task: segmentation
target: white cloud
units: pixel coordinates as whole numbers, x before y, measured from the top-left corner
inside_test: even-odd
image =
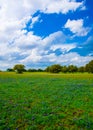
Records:
[[[87,56],[83,57],[85,56],[80,56],[79,54],[72,52],[74,53],[70,53],[59,55],[61,56],[56,56],[55,53],[52,53],[48,55],[43,56],[42,60],[43,58],[42,62],[45,62],[46,64],[46,62],[51,64],[55,64],[56,62],[56,64],[67,65],[73,65],[71,64],[78,66],[83,66],[91,60],[93,60],[93,57],[91,56]]]
[[[24,59],[19,62],[28,63],[29,62],[30,63],[34,63],[32,62],[36,63],[40,61],[42,57],[38,52],[38,50],[39,49],[36,48],[32,49],[29,55]]]
[[[85,56],[80,56],[80,55],[74,52],[71,53],[63,54],[59,56],[56,56],[53,52],[53,54],[46,55],[45,58],[47,61],[47,62],[55,64],[56,63],[57,64],[66,65],[70,65],[83,66],[91,60],[93,60],[93,57],[91,56],[87,56],[83,57]]]
[[[45,59],[47,63],[55,63],[57,58],[56,54],[54,53],[50,53],[52,54],[44,55],[42,59],[43,61],[43,58],[45,62]]]
[[[52,63],[56,62],[61,63],[65,62],[68,63],[70,58],[74,60],[72,54],[66,54],[66,53],[77,45],[73,43],[69,44],[65,43],[67,37],[60,31],[53,33],[48,36],[44,38],[34,35],[33,32],[28,32],[24,29],[29,21],[32,21],[30,27],[33,28],[34,24],[39,21],[40,23],[39,18],[40,16],[33,17],[33,14],[39,10],[40,11],[44,13],[61,13],[65,14],[69,12],[70,11],[74,11],[78,9],[83,9],[84,7],[83,2],[77,2],[74,0],[57,0],[59,1],[53,0],[45,0],[47,1],[41,0],[8,0],[0,0],[0,68],[2,69],[10,67],[17,63],[21,63],[26,65],[29,63],[48,63],[48,62]],[[83,22],[82,20],[76,23],[70,20],[69,21],[66,26],[74,33],[78,35],[85,35],[88,30],[87,29],[89,28],[84,28],[83,26]],[[60,55],[59,57],[53,52],[50,50],[54,51],[57,49],[61,49],[64,53],[64,55]],[[69,23],[73,22],[75,26],[79,26],[75,28]],[[79,32],[78,28],[82,28]],[[88,56],[85,60],[86,63],[87,61]],[[76,57],[81,57],[76,55]],[[79,61],[75,62],[78,63],[78,62]]]
[[[26,36],[25,34],[21,35],[18,39],[16,39],[14,44],[16,45],[14,46],[17,46],[22,49],[27,49],[27,50],[37,46],[39,45],[41,41],[41,37],[35,35],[31,32],[29,32],[29,34],[28,32]]]
[[[67,64],[65,65],[71,64],[80,65],[78,66],[82,65],[86,64],[86,63],[92,59],[93,59],[93,57],[92,56],[88,56],[84,57],[79,55],[80,54],[74,53],[66,53],[77,46],[76,45],[75,43],[71,44],[70,43],[68,44],[63,43],[62,44],[62,39],[58,40],[61,41],[61,42],[58,43],[56,40],[57,43],[54,44],[55,39],[59,38],[59,35],[62,36],[62,32],[59,31],[59,32],[54,33],[43,39],[39,37],[34,35],[35,34],[28,33],[30,34],[26,36],[22,36],[22,38],[17,41],[16,42],[16,44],[20,49],[20,54],[25,56],[25,58],[21,60],[20,58],[19,62],[22,63],[23,63],[27,65],[28,63],[32,64],[33,63],[52,63]],[[64,53],[58,56],[54,52],[48,53],[52,50],[55,51],[57,49],[61,49]],[[30,45],[32,46],[27,48],[27,46],[30,46]],[[23,42],[23,46],[20,46],[18,45],[22,45]],[[19,41],[21,42],[19,43],[17,44]],[[26,51],[25,49],[26,47]]]
[[[51,50],[51,46],[54,45],[54,41],[56,45],[57,44],[58,44],[62,42],[62,38],[63,39],[65,38],[61,36],[64,36],[62,32],[61,31],[57,31],[59,32],[56,32],[52,34],[50,34],[47,38],[46,36],[43,40],[41,37],[37,36],[32,33],[31,32],[26,35],[22,35],[19,39],[16,39],[14,44],[16,44],[14,45],[21,49],[21,52],[19,52],[27,57],[25,58],[23,58],[25,59],[20,61],[25,63],[32,62],[36,62],[40,61],[43,57],[43,56],[49,54],[47,53]],[[56,40],[57,39],[59,40]]]
[[[8,60],[10,60],[6,58],[9,56],[11,56],[11,54],[16,53],[20,53],[20,48],[19,48],[16,46],[9,45],[8,43],[6,44],[2,44],[1,42],[0,47],[0,56],[1,56],[6,59]]]
[[[68,53],[64,55],[62,55],[58,58],[57,58],[59,62],[59,63],[68,65],[73,64],[73,65],[82,66],[89,62],[89,61],[93,59],[93,57],[89,56],[81,56],[77,53],[73,52],[69,53]]]
[[[8,19],[10,20],[6,20],[4,21],[0,20],[0,26],[1,24],[0,31],[0,42],[4,43],[2,44],[9,43],[10,43],[15,39],[19,37],[25,33],[26,33],[26,31],[21,29],[23,28],[27,25],[25,25],[29,18],[30,20],[30,17],[28,17],[28,18],[24,18],[21,20],[12,20]]]
[[[71,0],[61,0],[55,1],[57,0],[51,0],[51,1],[49,0],[45,1],[41,0],[37,1],[39,0],[19,0],[21,1],[17,0],[16,1],[14,0],[8,0],[10,1],[4,0],[0,0],[0,17],[1,15],[3,19],[10,18],[15,19],[19,19],[19,20],[26,16],[30,16],[34,14],[35,12],[39,10],[45,13],[66,13],[72,10],[73,11],[74,11],[79,8],[84,6],[83,3],[84,2],[78,2]]]
[[[33,17],[32,20],[30,27],[33,28],[34,24],[39,21],[39,17],[41,16],[35,16],[37,17]]]
[[[83,6],[83,3],[81,2],[76,2],[72,0],[63,0],[55,1],[55,0],[52,2],[50,2],[50,5],[49,3],[45,11],[47,13],[55,13],[53,12],[57,13],[61,12],[61,13],[65,14],[69,12],[70,11],[74,11],[79,8]]]
[[[50,49],[54,51],[58,49],[60,49],[64,55],[64,53],[66,53],[72,49],[76,47],[75,43],[71,44],[60,44],[51,46],[51,48]]]
[[[46,67],[48,63],[52,64],[56,63],[64,65],[67,65],[72,64],[80,66],[81,65],[85,65],[89,61],[93,59],[93,57],[91,56],[80,56],[79,54],[75,53],[68,53],[69,50],[76,47],[76,45],[75,43],[71,44],[67,44],[59,42],[58,44],[57,40],[55,44],[54,45],[55,38],[56,40],[59,36],[58,34],[61,34],[60,37],[63,34],[60,32],[56,32],[43,39],[40,37],[36,36],[32,33],[28,33],[27,35],[22,34],[19,38],[15,40],[15,42],[10,45],[8,43],[6,44],[0,44],[0,59],[1,59],[0,63],[0,68],[4,68],[13,67],[13,65],[17,63],[21,63],[27,66],[29,64],[39,64],[39,67],[42,67],[42,65]],[[65,53],[63,53],[58,56],[57,56],[55,52],[50,52],[51,50],[55,51],[56,49],[60,49]],[[61,41],[62,41],[62,39],[58,40]],[[28,47],[29,46],[31,47]]]
[[[64,43],[66,39],[66,36],[60,31],[50,34],[48,37],[46,37],[43,39],[44,45],[49,44],[49,45],[53,44],[57,44]]]
[[[86,36],[90,30],[90,28],[86,27],[83,26],[84,22],[83,19],[73,20],[68,19],[68,20],[65,25],[65,28],[67,28],[73,33],[77,36]]]
[[[71,0],[61,0],[55,1],[57,0],[51,0],[51,1],[49,0],[45,1],[41,0],[37,1],[39,0],[24,0],[24,7],[30,11],[33,11],[31,12],[38,10],[42,11],[40,12],[49,13],[60,13],[60,12],[65,14],[69,12],[70,11],[75,11],[76,9],[81,8],[84,6],[83,3],[84,2],[78,2]]]
[[[35,12],[39,10],[45,13],[66,13],[70,11],[68,10],[75,10],[80,7],[84,5],[83,4],[82,2],[77,2],[69,0],[58,0],[57,2],[54,0],[49,0],[45,1],[41,0],[19,0],[8,0],[10,1],[4,0],[0,0],[0,41],[4,42],[8,42],[13,40],[20,36],[20,34],[18,34],[23,32],[21,30],[26,27],[26,23],[30,20],[32,21],[31,26],[32,27],[33,27],[35,23],[39,20],[39,16],[33,17],[32,17]]]

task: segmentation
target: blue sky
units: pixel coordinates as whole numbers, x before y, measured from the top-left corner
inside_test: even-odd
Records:
[[[91,60],[93,60],[93,6],[93,1],[91,0],[45,0],[47,1],[41,0],[8,0],[10,1],[4,0],[0,0],[0,70],[4,70],[8,68],[12,68],[15,64],[23,64],[28,68],[45,68],[50,65],[54,64],[69,65],[73,64],[74,65],[80,66],[84,65],[90,61]]]

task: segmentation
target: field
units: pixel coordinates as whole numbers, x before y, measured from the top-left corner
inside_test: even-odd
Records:
[[[0,72],[0,130],[93,130],[93,74],[57,74],[37,73],[30,73],[18,74],[10,72],[11,73],[5,72]]]

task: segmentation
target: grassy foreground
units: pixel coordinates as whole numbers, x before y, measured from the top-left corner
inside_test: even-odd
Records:
[[[19,74],[3,72],[0,72],[0,130],[93,130],[93,74],[57,74],[37,73],[29,73]]]

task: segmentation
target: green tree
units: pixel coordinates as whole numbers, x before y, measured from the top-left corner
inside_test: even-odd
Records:
[[[37,69],[28,69],[28,72],[37,72]]]
[[[16,64],[13,69],[18,73],[23,73],[24,69],[25,71],[25,66],[22,64]]]
[[[61,66],[58,64],[54,64],[56,65],[52,65],[50,69],[50,72],[54,73],[58,73],[61,72]]]
[[[45,72],[50,72],[50,66],[48,66],[45,70]]]
[[[61,66],[58,64],[53,64],[55,65],[49,66],[45,69],[46,72],[57,73],[61,72]]]
[[[43,72],[44,70],[39,68],[37,71],[38,72]]]
[[[70,65],[68,67],[68,72],[74,73],[72,72],[77,72],[78,68],[76,67],[78,66]]]
[[[85,69],[87,72],[92,73],[93,73],[93,60],[91,60],[87,65],[86,63]]]
[[[15,69],[9,68],[5,71],[9,72],[13,72],[14,70]]]
[[[61,72],[62,70],[63,73],[67,73],[68,71],[68,67],[66,66],[62,66]]]
[[[85,68],[86,67],[82,66],[78,68],[78,72],[82,72],[81,73],[85,72]]]

